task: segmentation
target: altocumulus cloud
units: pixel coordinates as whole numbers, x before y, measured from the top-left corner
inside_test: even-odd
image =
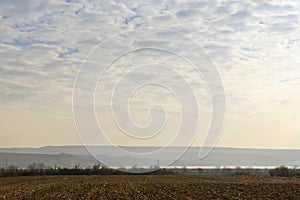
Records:
[[[299,101],[299,66],[300,41],[299,16],[300,4],[296,1],[223,1],[219,0],[191,1],[187,0],[179,1],[170,0],[162,1],[143,1],[139,2],[127,1],[89,1],[85,0],[47,1],[30,0],[26,1],[10,0],[1,0],[0,5],[0,78],[1,106],[15,106],[52,112],[54,107],[63,113],[65,109],[69,109],[73,82],[77,71],[82,61],[94,46],[109,37],[120,32],[133,30],[145,27],[159,27],[170,28],[180,32],[191,38],[205,49],[216,65],[223,80],[227,96],[229,119],[236,119],[269,118],[279,105],[288,116],[291,109],[289,105],[298,106],[295,102]],[[181,69],[180,73],[188,77],[192,81],[198,78],[187,69]],[[111,74],[117,79],[118,69]],[[112,46],[108,50],[112,52],[118,47]],[[293,119],[299,119],[299,115],[292,114]],[[176,78],[169,80],[176,82]]]

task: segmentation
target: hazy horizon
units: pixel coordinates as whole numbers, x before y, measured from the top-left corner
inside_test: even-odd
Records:
[[[31,148],[36,149],[48,147],[85,147],[85,145],[81,144],[77,144],[79,145],[54,145],[36,146],[22,146],[14,147],[16,146],[6,147],[0,147],[0,149],[18,149],[18,148],[22,149]],[[300,150],[300,148],[261,148],[245,147],[241,147],[223,146],[217,146],[212,148],[229,149],[242,149],[261,150]],[[159,147],[163,147],[161,146],[134,146],[136,145],[130,146],[122,145],[118,145],[118,147],[127,147],[132,148],[130,147],[138,148],[142,147],[149,148],[154,147],[152,148]],[[203,148],[210,148],[212,147],[202,146],[188,146],[189,149],[190,148],[196,148],[194,149]],[[93,147],[97,147],[95,146],[103,147],[111,147],[114,145],[89,145]],[[186,148],[187,146],[169,146],[165,148]]]

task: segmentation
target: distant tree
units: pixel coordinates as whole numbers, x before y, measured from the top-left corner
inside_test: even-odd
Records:
[[[74,169],[80,169],[80,164],[75,164]]]
[[[274,169],[269,170],[269,174],[272,176],[275,176],[288,177],[292,175],[290,172],[291,171],[287,168],[289,167],[281,166],[279,167],[278,167]]]
[[[11,165],[7,167],[7,170],[14,170],[14,171],[18,170],[18,167],[13,165]]]
[[[13,165],[11,165],[7,167],[6,171],[6,175],[10,176],[14,176],[18,175],[18,167]]]
[[[92,168],[94,171],[97,170],[99,170],[101,166],[99,165],[101,164],[94,164]]]
[[[237,165],[236,169],[235,169],[233,174],[236,175],[250,175],[251,174],[249,170],[250,169],[244,169],[238,166]]]
[[[33,163],[31,164],[27,167],[28,171],[29,174],[34,175],[44,175],[45,173],[45,168],[46,168],[44,163]]]
[[[34,163],[30,164],[27,168],[30,170],[38,170],[45,169],[45,164],[43,163]]]

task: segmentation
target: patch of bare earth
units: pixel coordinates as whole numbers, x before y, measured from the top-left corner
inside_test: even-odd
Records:
[[[28,177],[16,177],[0,178],[0,199],[300,199],[300,179],[296,178],[255,177],[247,176],[196,176],[186,175],[136,176],[50,176]]]

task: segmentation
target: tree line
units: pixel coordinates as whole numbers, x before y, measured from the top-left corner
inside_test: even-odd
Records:
[[[269,172],[270,176],[287,177],[300,177],[300,169],[298,167],[290,168],[283,166],[279,166],[281,167],[278,167],[274,169],[270,169]]]
[[[296,167],[290,168],[283,166],[268,170],[267,173],[258,173],[260,169],[250,169],[237,167],[236,169],[221,169],[217,168],[213,169],[196,169],[177,168],[171,169],[159,168],[155,165],[152,169],[151,172],[147,172],[148,169],[138,168],[135,166],[130,169],[121,169],[108,168],[99,164],[95,164],[91,167],[83,168],[78,164],[71,168],[61,167],[49,167],[42,163],[32,163],[25,169],[21,168],[11,165],[5,168],[0,168],[0,177],[19,176],[41,176],[45,175],[49,176],[56,175],[134,175],[136,171],[140,172],[139,174],[159,175],[174,174],[192,174],[207,175],[211,174],[228,175],[267,175],[281,177],[300,177],[300,168]],[[196,170],[197,173],[193,172]]]
[[[80,165],[75,165],[75,166],[71,168],[61,167],[48,167],[46,166],[42,163],[31,163],[27,168],[23,169],[12,165],[7,167],[8,168],[0,168],[0,177],[15,176],[41,176],[45,175],[49,176],[54,175],[123,175],[136,174],[131,172],[130,171],[126,172],[123,170],[119,170],[111,168],[108,168],[99,164],[96,164],[91,167],[85,168],[81,168]],[[141,174],[174,174],[170,170],[158,168],[153,171],[149,172],[145,171],[145,169],[131,168],[133,169],[130,169],[135,171],[140,170]]]

